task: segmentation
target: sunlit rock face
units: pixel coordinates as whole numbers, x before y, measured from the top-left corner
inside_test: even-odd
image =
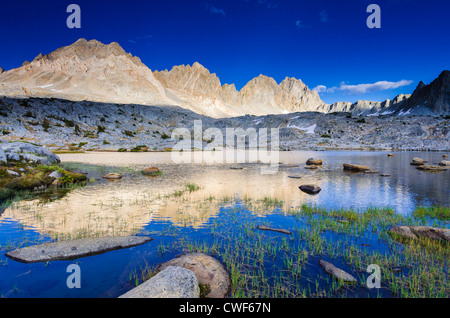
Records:
[[[239,92],[233,84],[222,85],[219,78],[197,62],[190,66],[176,66],[170,71],[153,72],[137,58],[125,52],[119,44],[114,42],[107,45],[95,40],[81,39],[71,45],[60,48],[47,55],[39,54],[33,61],[25,63],[20,67],[6,72],[0,71],[0,94],[5,96],[54,97],[78,101],[83,100],[124,104],[161,105],[176,105],[211,117],[228,117],[248,114],[259,115],[300,111],[323,110],[325,105],[320,99],[317,93],[312,91],[300,80],[287,77],[279,86],[273,78],[261,75],[252,80]]]
[[[31,62],[18,68],[3,73],[0,77],[0,94],[11,96],[33,96],[66,98],[72,100],[89,100],[101,102],[134,103],[145,104],[168,104],[164,93],[164,89],[154,77],[152,71],[137,58],[126,52],[115,42],[105,45],[95,40],[88,41],[81,39],[71,45],[60,48],[47,55],[40,54]]]

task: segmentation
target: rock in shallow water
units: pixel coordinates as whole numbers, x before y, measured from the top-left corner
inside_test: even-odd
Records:
[[[145,282],[124,294],[118,298],[200,298],[200,292],[199,283],[193,271],[187,269],[179,266],[169,266]]]
[[[322,165],[322,161],[323,160],[314,158],[310,158],[306,161],[306,165]]]
[[[109,173],[102,177],[109,180],[117,180],[122,178],[122,175],[118,173]]]
[[[362,165],[347,164],[343,164],[343,169],[347,171],[360,171],[358,172],[365,171],[370,171],[372,170],[371,167]]]
[[[291,231],[283,229],[277,229],[271,228],[264,226],[260,225],[256,227],[258,228],[257,229],[264,231],[272,231],[286,234],[291,235],[292,233]]]
[[[356,283],[358,281],[352,275],[338,268],[332,264],[323,260],[319,260],[319,264],[326,273],[330,275],[339,280],[341,280],[344,282],[352,283]]]
[[[412,165],[419,166],[423,165],[428,161],[426,161],[423,159],[415,157],[416,158],[413,158],[411,163],[409,164]]]
[[[142,170],[143,175],[150,176],[154,176],[159,174],[160,172],[160,170],[159,169],[155,167],[150,167],[152,168],[147,168],[143,169],[143,172]]]
[[[446,229],[436,228],[428,226],[392,226],[387,232],[395,237],[410,239],[420,239],[422,238],[445,242],[450,242],[450,229]]]
[[[436,165],[421,165],[417,167],[417,169],[425,171],[444,171],[448,169],[446,166]]]
[[[71,260],[83,257],[100,254],[113,250],[127,248],[143,244],[153,240],[152,238],[145,236],[126,236],[124,237],[90,238],[67,241],[61,241],[30,246],[13,250],[7,253],[6,256],[14,260],[25,263],[32,263],[59,260]]]
[[[321,190],[321,189],[318,185],[310,184],[306,184],[308,185],[303,185],[299,187],[300,190],[306,193],[311,194],[316,194],[320,192]]]
[[[198,280],[198,282],[209,287],[210,291],[206,296],[208,298],[224,298],[230,293],[231,280],[228,273],[219,261],[212,257],[202,253],[191,253],[173,259],[159,266],[157,270],[163,270],[169,266],[180,266],[189,270],[193,271]]]

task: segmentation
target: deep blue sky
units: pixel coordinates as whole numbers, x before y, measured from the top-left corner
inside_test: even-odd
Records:
[[[420,80],[429,83],[445,69],[450,69],[450,0],[419,1],[415,0],[215,0],[163,0],[93,1],[69,0],[11,1],[0,0],[0,66],[6,69],[19,67],[24,60],[31,60],[40,53],[47,54],[59,47],[71,44],[79,38],[96,39],[104,43],[119,42],[126,51],[138,56],[152,70],[170,69],[174,65],[191,64],[197,61],[219,76],[222,83],[235,83],[238,89],[260,74],[271,76],[279,83],[287,76],[300,78],[312,89],[320,85],[326,86],[328,90],[321,93],[324,102],[391,99],[400,93],[412,93]],[[68,29],[66,8],[71,2],[81,6],[81,29]],[[371,2],[381,6],[381,29],[368,29],[366,8]],[[388,81],[375,87],[368,85],[369,92],[364,93],[358,84],[372,84],[380,81]],[[394,89],[390,88],[396,83],[404,85]],[[349,85],[346,90],[342,83]]]

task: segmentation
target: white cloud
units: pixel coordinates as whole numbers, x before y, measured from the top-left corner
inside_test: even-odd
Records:
[[[342,82],[339,87],[334,87],[328,88],[323,85],[319,85],[312,89],[319,93],[332,93],[338,90],[341,91],[347,92],[350,94],[364,94],[372,92],[386,90],[395,89],[400,87],[407,86],[414,82],[410,80],[403,80],[395,82],[383,81],[379,81],[375,83],[367,84],[348,85]]]
[[[327,87],[323,85],[320,85],[316,86],[314,89],[313,87],[313,91],[317,91],[315,92],[319,93],[327,92]]]
[[[347,91],[351,94],[363,94],[371,92],[384,90],[395,89],[401,87],[410,85],[413,82],[409,80],[402,80],[397,82],[381,81],[371,84],[346,85],[341,85],[339,89],[342,90]]]

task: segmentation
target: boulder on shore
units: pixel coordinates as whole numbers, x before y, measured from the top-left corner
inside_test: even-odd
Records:
[[[200,298],[200,292],[199,283],[193,271],[177,266],[169,266],[148,280],[119,297],[120,298],[196,298]]]
[[[163,270],[169,266],[179,266],[187,269],[193,271],[198,280],[198,283],[209,286],[209,293],[205,296],[208,298],[224,298],[229,294],[231,286],[231,281],[230,276],[223,266],[219,261],[212,257],[202,253],[191,253],[173,259],[165,263],[161,264],[158,268],[158,270]]]
[[[450,166],[450,161],[444,160],[440,162],[439,165],[442,166]]]
[[[23,162],[35,164],[40,164],[49,165],[53,164],[60,163],[60,158],[52,152],[46,148],[36,145],[24,142],[5,142],[0,144],[0,163]]]

